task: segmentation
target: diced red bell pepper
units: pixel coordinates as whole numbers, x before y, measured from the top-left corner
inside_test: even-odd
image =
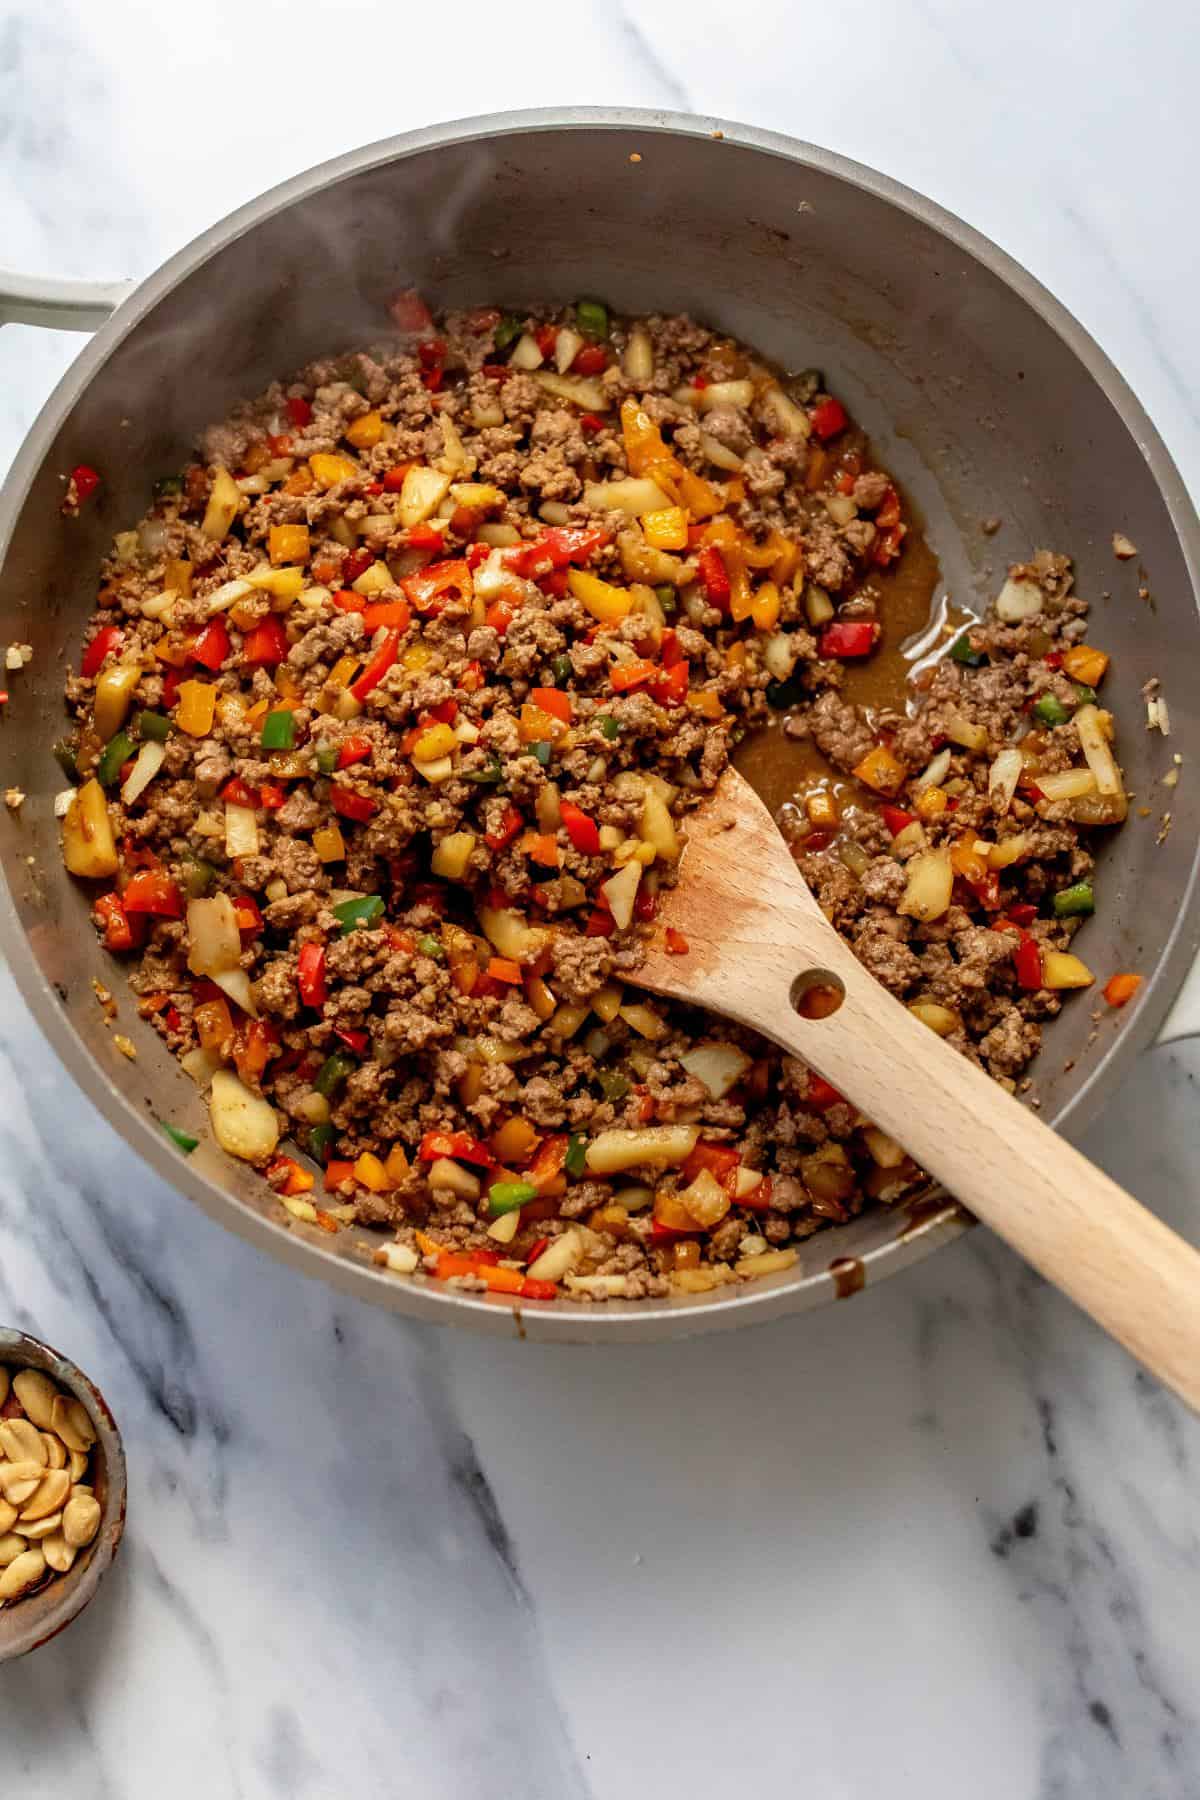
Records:
[[[491,957],[487,966],[486,974],[493,980],[503,984],[514,985],[520,983],[522,978],[521,965],[513,959],[496,957]]]
[[[1019,928],[1026,929],[1032,925],[1037,917],[1038,907],[1031,903],[1015,903],[1010,905],[1007,911],[1007,918]]]
[[[94,910],[103,922],[103,943],[105,948],[114,952],[123,952],[134,948],[137,941],[134,928],[135,923],[141,927],[143,920],[139,917],[131,921],[117,893],[110,893],[97,899]]]
[[[633,910],[634,919],[640,922],[651,922],[657,914],[659,903],[659,895],[643,887],[639,891],[635,900]]]
[[[69,483],[73,486],[76,502],[82,504],[95,492],[100,482],[99,473],[89,465],[79,464],[72,469]]]
[[[1043,987],[1043,967],[1041,950],[1037,940],[1024,932],[1013,959],[1018,983],[1021,988],[1028,990],[1037,990]]]
[[[500,599],[488,607],[485,616],[485,624],[496,631],[500,637],[505,636],[515,616],[515,609],[509,601]]]
[[[336,767],[340,770],[370,758],[373,748],[372,741],[364,735],[354,734],[344,739],[339,748]]]
[[[685,653],[679,645],[678,634],[673,628],[665,628],[662,634],[659,650],[659,655],[663,668],[669,670],[678,666],[686,661]]]
[[[485,362],[481,367],[481,373],[487,379],[501,384],[512,376],[514,372],[506,363]]]
[[[849,422],[847,413],[841,403],[833,398],[827,398],[814,407],[809,417],[813,433],[821,440],[826,440],[845,430]]]
[[[873,649],[880,634],[880,628],[874,620],[839,620],[825,627],[818,641],[819,655],[824,658],[854,658],[868,655]]]
[[[355,1180],[353,1161],[340,1159],[331,1159],[325,1164],[324,1185],[326,1193],[336,1193],[344,1184]]]
[[[405,480],[412,464],[408,462],[394,466],[386,472],[381,480],[384,491],[391,493],[399,493],[403,488]]]
[[[814,1072],[810,1070],[805,1103],[814,1110],[823,1112],[834,1105],[843,1103],[844,1098],[837,1089]]]
[[[262,914],[257,904],[250,895],[236,895],[232,902],[237,920],[239,932],[254,934],[261,932],[263,925]]]
[[[731,592],[730,577],[717,545],[708,545],[702,550],[698,559],[698,575],[705,592],[705,597],[709,604],[724,612],[728,609]]]
[[[406,601],[400,597],[393,600],[369,603],[363,607],[362,614],[367,632],[372,635],[381,628],[406,631],[411,621],[411,611]]]
[[[445,369],[440,365],[433,368],[424,370],[421,377],[423,384],[431,393],[436,393],[441,389],[445,376]]]
[[[656,702],[666,707],[678,706],[685,703],[689,689],[690,675],[690,665],[685,661],[675,663],[657,674],[650,685],[650,691]]]
[[[308,942],[300,947],[297,964],[297,978],[299,994],[304,1005],[319,1009],[323,1006],[327,997],[326,976],[326,953],[323,944]]]
[[[156,916],[172,918],[182,918],[183,904],[180,889],[172,877],[162,868],[140,870],[130,877],[121,895],[121,902],[127,914],[146,913]]]
[[[442,1158],[464,1161],[480,1167],[491,1168],[496,1166],[496,1159],[486,1144],[461,1129],[450,1132],[432,1131],[426,1132],[421,1141],[418,1155],[420,1160],[432,1162]]]
[[[568,572],[565,568],[552,571],[539,579],[537,584],[542,592],[553,598],[562,598],[569,592],[569,579]]]
[[[894,487],[889,486],[883,500],[874,515],[876,527],[882,530],[890,530],[901,523],[901,507],[898,493]]]
[[[764,1176],[757,1186],[745,1194],[736,1197],[736,1205],[756,1213],[767,1213],[771,1208],[773,1193],[773,1185],[770,1176]]]
[[[487,683],[482,664],[477,661],[471,661],[462,671],[459,677],[459,685],[464,692],[471,693],[476,692]]]
[[[391,630],[387,635],[361,674],[349,689],[353,697],[361,702],[377,687],[397,660],[401,635],[398,630]]]
[[[585,937],[609,937],[615,932],[616,926],[611,913],[597,907],[588,918],[585,928]]]
[[[570,1140],[567,1134],[561,1133],[546,1138],[540,1146],[526,1174],[525,1178],[541,1192],[545,1191],[562,1173]]]
[[[1063,662],[1063,652],[1053,651],[1045,655],[1042,660],[1047,667],[1056,670],[1061,669]]]
[[[437,615],[450,599],[462,599],[471,592],[471,575],[466,559],[459,558],[433,564],[405,578],[402,585],[408,599],[418,612],[428,615]]]
[[[607,423],[603,417],[589,412],[581,415],[580,420],[581,430],[588,435],[595,435],[605,429]]]
[[[369,1044],[369,1033],[364,1029],[354,1029],[336,1028],[335,1035],[339,1041],[354,1054],[360,1057],[366,1054]]]
[[[536,328],[532,335],[544,360],[554,356],[558,331],[558,327],[552,324],[545,324]]]
[[[172,1003],[166,1007],[163,1018],[169,1032],[178,1032],[182,1030],[183,1024],[182,1017],[177,1007]]]
[[[885,804],[880,807],[881,816],[890,835],[894,838],[909,825],[915,822],[915,815],[893,805]]]
[[[872,561],[876,566],[885,567],[899,557],[906,529],[903,525],[898,525],[890,529],[879,533],[872,550]]]
[[[394,324],[402,333],[428,335],[432,330],[433,320],[428,307],[415,288],[409,288],[396,294],[390,303],[388,309]]]
[[[304,396],[289,396],[285,403],[285,409],[292,424],[299,430],[305,429],[311,422],[313,416],[311,403]]]
[[[330,789],[330,800],[334,811],[343,817],[356,822],[365,823],[378,811],[378,802],[371,796],[362,794],[351,788],[335,784]]]
[[[413,527],[405,534],[408,547],[419,550],[441,551],[446,546],[443,534],[434,526],[426,522]]]
[[[684,955],[689,953],[690,946],[684,934],[672,927],[667,927],[665,933],[665,947],[668,954],[675,955]]]
[[[509,803],[506,807],[499,825],[496,829],[485,834],[485,845],[494,851],[500,851],[513,841],[524,826],[523,816],[513,804]],[[502,898],[500,904],[507,907],[507,898]]]
[[[232,776],[221,791],[221,799],[230,804],[256,809],[259,804],[259,798],[255,790],[251,787],[239,776]]]
[[[641,658],[615,664],[610,671],[609,679],[612,690],[618,693],[626,692],[641,686],[655,678],[661,673],[658,667],[654,662]]]
[[[344,588],[350,588],[354,582],[370,568],[375,560],[373,551],[361,546],[348,552],[343,562],[341,570],[341,578]]]
[[[263,781],[258,788],[259,805],[266,811],[279,811],[286,802],[286,792],[279,783],[272,781]]]
[[[230,653],[231,645],[225,618],[218,616],[211,621],[191,644],[189,654],[191,659],[213,672],[218,671]]]
[[[284,626],[278,615],[270,614],[245,635],[243,646],[243,659],[248,666],[273,667],[284,661],[288,653],[288,644]]]
[[[598,855],[600,851],[599,829],[593,819],[573,803],[565,800],[560,802],[560,814],[563,825],[574,848],[583,855]]]
[[[81,673],[84,678],[94,677],[99,671],[107,655],[118,651],[123,644],[124,634],[120,627],[113,625],[107,625],[102,627],[90,641],[83,654],[81,665]]]
[[[578,351],[571,365],[571,372],[585,377],[602,373],[608,366],[609,358],[608,351],[601,345],[586,344]]]
[[[273,1046],[279,1042],[278,1030],[268,1021],[256,1019],[239,1024],[235,1041],[234,1058],[239,1076],[244,1082],[256,1083],[267,1066]],[[312,1186],[312,1178],[308,1176],[306,1186]]]
[[[436,336],[425,339],[418,347],[418,360],[424,369],[431,370],[438,367],[444,362],[447,351],[446,340]]]
[[[174,707],[178,699],[178,691],[183,678],[183,670],[175,668],[170,668],[164,677],[162,694],[163,704],[167,709]]]
[[[736,1183],[737,1172],[741,1164],[740,1151],[729,1145],[699,1140],[682,1165],[679,1178],[684,1185],[690,1184],[704,1170],[708,1170],[731,1194]]]

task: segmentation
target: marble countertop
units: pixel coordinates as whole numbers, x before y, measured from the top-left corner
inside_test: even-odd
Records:
[[[68,1634],[0,1678],[0,1745],[5,1793],[110,1800],[419,1796],[423,1800],[628,1800],[803,1792],[823,1800],[1172,1800],[1200,1793],[1195,1425],[1116,1349],[982,1231],[851,1304],[738,1335],[644,1349],[551,1349],[421,1331],[289,1274],[213,1226],[141,1167],[72,1089],[2,976],[0,1071],[13,1096],[0,1119],[0,1315],[64,1347],[107,1389],[130,1451],[130,1524],[120,1561],[92,1609]],[[571,102],[664,105],[748,120],[825,143],[889,171],[958,211],[1029,265],[1090,327],[1134,383],[1194,486],[1200,478],[1194,239],[1178,191],[1195,159],[1200,43],[1179,10],[1100,0],[1088,8],[852,0],[832,11],[772,1],[654,0],[574,11],[565,35],[465,0],[434,79],[432,35],[406,8],[217,0],[182,24],[172,9],[11,0],[0,14],[3,261],[56,274],[135,277],[259,189],[354,144],[449,114]],[[1098,1162],[1196,1238],[1198,1048],[1145,1055],[1085,1146]],[[0,334],[0,466],[7,461],[80,340],[11,327]]]

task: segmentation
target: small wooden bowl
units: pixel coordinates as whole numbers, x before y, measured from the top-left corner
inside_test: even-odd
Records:
[[[91,1418],[97,1437],[92,1453],[91,1481],[101,1508],[101,1521],[96,1536],[66,1574],[57,1574],[42,1587],[0,1609],[0,1663],[20,1656],[50,1641],[83,1611],[116,1555],[124,1530],[126,1507],[126,1465],[121,1437],[109,1407],[99,1390],[75,1364],[44,1343],[17,1330],[0,1328],[0,1362],[16,1374],[23,1367],[41,1370],[81,1402]]]

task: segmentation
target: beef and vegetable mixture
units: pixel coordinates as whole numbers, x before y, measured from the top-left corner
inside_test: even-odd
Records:
[[[903,1151],[805,1066],[737,1026],[639,994],[633,972],[696,806],[717,781],[739,739],[765,725],[810,739],[827,772],[788,813],[802,872],[867,967],[929,1026],[1010,1087],[1018,1083],[1065,991],[1093,982],[1070,942],[1093,905],[1091,841],[1126,811],[1109,716],[1096,699],[1108,657],[1088,644],[1067,558],[1041,549],[1011,572],[987,621],[948,639],[908,710],[856,707],[844,695],[848,667],[873,655],[888,632],[880,577],[906,553],[902,497],[819,374],[782,377],[749,351],[683,316],[619,322],[597,301],[522,319],[483,309],[434,321],[416,294],[402,295],[386,346],[312,365],[206,434],[198,460],[160,482],[143,523],[116,538],[69,701],[76,729],[58,750],[78,786],[63,800],[66,865],[95,884],[92,917],[108,948],[126,958],[139,1007],[210,1095],[212,1130],[223,1149],[260,1167],[292,1214],[334,1232],[354,1220],[384,1228],[377,1259],[396,1271],[534,1299],[655,1296],[752,1278],[794,1262],[796,1240],[909,1190],[920,1175]]]

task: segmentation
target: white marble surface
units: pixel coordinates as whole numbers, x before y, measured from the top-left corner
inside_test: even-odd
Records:
[[[98,1376],[123,1423],[131,1464],[130,1529],[119,1565],[91,1612],[61,1640],[0,1676],[0,1792],[111,1800],[419,1796],[424,1800],[617,1800],[804,1793],[818,1800],[1175,1800],[1199,1794],[1197,1427],[1060,1300],[981,1233],[853,1304],[736,1337],[641,1350],[550,1351],[416,1331],[289,1275],[216,1229],[139,1167],[67,1084],[5,980],[0,997],[0,1318],[35,1328]],[[1029,264],[1093,329],[1139,389],[1192,483],[1200,481],[1194,234],[1184,198],[1195,159],[1200,42],[1182,6],[858,0],[819,10],[775,0],[662,0],[531,16],[462,0],[451,37],[411,8],[213,0],[199,12],[135,4],[0,5],[0,261],[60,273],[136,276],[259,188],[355,143],[447,114],[572,101],[684,106],[790,130],[878,164],[958,210]],[[1145,1056],[1087,1148],[1192,1237],[1200,1235],[1195,1047]],[[0,332],[0,462],[6,462],[78,340]]]

